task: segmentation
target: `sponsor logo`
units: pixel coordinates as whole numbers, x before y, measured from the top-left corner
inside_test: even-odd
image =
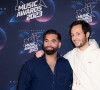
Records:
[[[80,9],[76,10],[77,15],[76,18],[78,20],[84,20],[88,22],[89,23],[93,21],[93,17],[95,17],[95,16],[92,11],[95,6],[93,6],[89,3],[84,5],[86,6],[85,7]]]

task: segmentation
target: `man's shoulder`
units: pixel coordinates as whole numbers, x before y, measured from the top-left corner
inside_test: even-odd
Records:
[[[66,62],[69,61],[65,58],[61,56],[61,58],[60,58],[62,62]]]
[[[67,59],[63,57],[62,56],[60,61],[64,64],[69,64],[69,63],[68,59]]]
[[[42,58],[41,58],[34,57],[30,59],[25,62],[25,64],[31,65],[32,63],[32,65],[37,63],[37,62],[41,61]]]
[[[68,57],[72,56],[76,50],[76,48],[73,49],[66,53],[63,57],[66,59],[68,59]]]
[[[68,71],[72,70],[71,66],[67,58],[66,60],[64,57],[59,58],[61,59],[59,64],[61,68],[62,68]]]

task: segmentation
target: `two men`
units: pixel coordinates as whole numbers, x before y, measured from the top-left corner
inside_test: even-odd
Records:
[[[43,36],[43,42],[44,40],[43,49],[45,54],[40,58],[38,58],[34,57],[34,58],[26,62],[22,71],[18,86],[18,90],[71,90],[71,86],[73,79],[73,75],[71,67],[68,61],[68,60],[65,59],[61,56],[60,56],[58,52],[57,52],[61,45],[61,37],[59,33],[54,30],[49,30],[45,32]]]
[[[83,20],[77,20],[79,21],[74,21],[70,26],[70,33],[71,39],[73,43],[75,46],[75,48],[67,53],[67,54],[64,55],[64,58],[68,59],[70,63],[73,70],[73,83],[72,90],[100,90],[100,84],[99,86],[100,80],[100,51],[99,47],[97,43],[94,39],[89,39],[91,32],[91,28],[89,24]],[[37,58],[38,56],[40,57],[41,55],[39,54],[43,54],[43,50],[42,53],[40,53],[40,51],[36,53]]]

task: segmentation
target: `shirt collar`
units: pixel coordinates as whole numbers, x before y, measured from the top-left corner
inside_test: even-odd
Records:
[[[61,59],[61,56],[58,52],[57,54],[57,61],[60,57]],[[44,59],[46,60],[45,57],[45,53],[43,56],[38,59],[42,59],[40,60]]]

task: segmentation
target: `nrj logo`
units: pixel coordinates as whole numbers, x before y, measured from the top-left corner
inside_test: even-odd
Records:
[[[85,7],[78,10],[76,10],[77,15],[76,18],[78,20],[84,20],[88,22],[89,23],[93,21],[93,17],[95,17],[93,13],[93,11],[92,11],[95,6],[93,6],[89,3],[84,5],[86,6]]]
[[[40,46],[39,42],[38,44],[38,39],[40,36],[39,34],[39,37],[36,33],[32,33],[32,35],[28,38],[24,39],[24,45],[23,43],[24,49],[24,51],[28,51],[30,53],[36,51],[38,51],[38,46]]]
[[[26,20],[29,20],[37,18],[42,16],[43,14],[42,6],[43,7],[47,8],[47,7],[43,0],[39,0],[38,2],[38,0],[26,3],[26,5],[24,2],[20,1],[20,2],[17,0],[17,5],[15,7],[15,11],[17,11],[17,13],[16,17],[18,18],[19,17],[26,16]]]
[[[31,53],[37,51],[38,51],[39,45],[40,47],[43,43],[41,39],[40,41],[39,39],[43,33],[44,32],[38,32],[29,34],[28,32],[23,32],[22,34],[21,32],[19,36],[22,38],[24,38],[23,41],[23,48],[20,52],[20,54],[27,53]]]

